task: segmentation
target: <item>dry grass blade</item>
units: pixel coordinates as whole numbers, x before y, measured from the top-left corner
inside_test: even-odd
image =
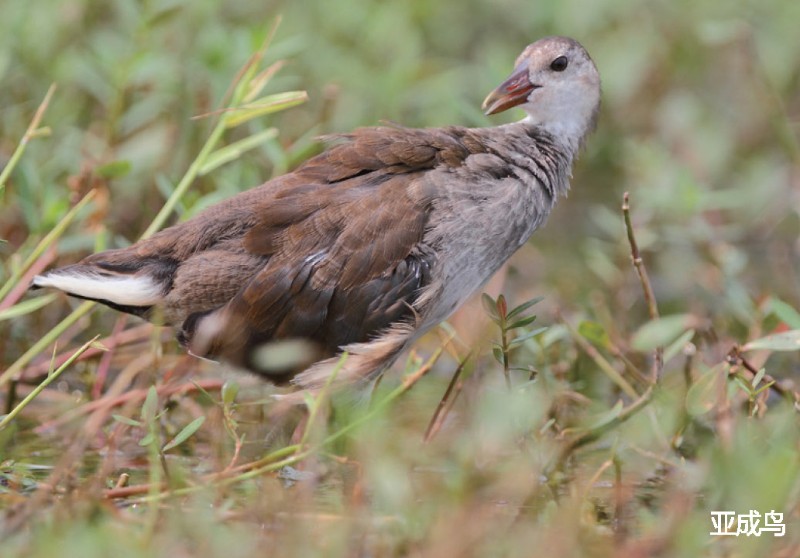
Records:
[[[58,337],[85,315],[94,307],[95,303],[91,302],[84,302],[75,309],[70,315],[65,318],[36,342],[7,369],[0,376],[0,387],[14,379],[21,373],[25,366],[33,360],[36,356],[40,354],[49,346],[58,339]]]
[[[451,378],[447,388],[431,418],[423,438],[424,442],[427,443],[437,434],[444,422],[450,410],[454,404],[462,387],[461,377],[465,366],[473,354],[469,353],[459,363]]]
[[[87,342],[76,351],[73,354],[70,358],[55,370],[43,381],[10,412],[0,420],[0,432],[11,423],[27,405],[35,399],[46,387],[59,378],[60,375],[84,352],[100,337],[96,336]]]
[[[5,304],[4,299],[19,282],[21,277],[30,269],[63,234],[79,213],[95,196],[96,192],[91,190],[73,207],[70,210],[48,234],[39,242],[31,253],[24,261],[22,265],[13,273],[0,290],[0,300]]]
[[[30,140],[49,133],[49,129],[40,127],[41,122],[48,107],[51,101],[56,88],[54,83],[49,88],[42,102],[37,109],[25,133],[14,152],[0,173],[0,194],[4,190],[6,183],[11,173],[24,153],[26,147]]]

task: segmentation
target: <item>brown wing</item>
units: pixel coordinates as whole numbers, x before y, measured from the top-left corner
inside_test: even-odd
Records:
[[[357,131],[343,144],[334,147],[282,179],[279,190],[258,206],[256,221],[243,237],[242,247],[248,255],[264,263],[226,305],[210,313],[193,315],[186,321],[183,334],[193,351],[205,355],[218,356],[256,370],[263,368],[254,359],[254,348],[272,340],[300,338],[313,341],[317,351],[309,355],[309,362],[336,353],[340,346],[373,338],[390,325],[413,318],[412,305],[436,264],[432,249],[422,243],[434,190],[424,173],[439,165],[458,165],[470,152],[457,135],[443,131],[378,128]]]

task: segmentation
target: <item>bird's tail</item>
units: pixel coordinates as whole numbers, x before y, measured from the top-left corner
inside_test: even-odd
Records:
[[[71,296],[83,299],[96,301],[121,311],[145,317],[155,305],[162,301],[169,288],[169,281],[173,271],[169,262],[159,261],[152,259],[136,259],[127,254],[127,250],[111,250],[91,256],[76,264],[56,269],[34,277],[31,288],[54,288],[62,291]]]

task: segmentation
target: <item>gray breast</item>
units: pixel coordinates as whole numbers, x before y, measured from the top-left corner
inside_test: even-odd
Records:
[[[434,325],[447,317],[494,274],[546,219],[560,195],[566,193],[572,154],[554,143],[550,136],[523,124],[515,124],[487,130],[480,139],[486,147],[486,152],[470,155],[460,168],[431,171],[425,179],[432,181],[437,193],[424,242],[437,252],[437,264],[430,289],[420,300],[426,328]]]

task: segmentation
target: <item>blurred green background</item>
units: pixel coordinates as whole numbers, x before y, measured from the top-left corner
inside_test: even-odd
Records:
[[[517,355],[542,370],[533,398],[476,387],[439,444],[419,447],[419,436],[447,381],[428,377],[430,391],[416,389],[400,409],[366,426],[358,437],[334,449],[355,458],[369,498],[349,500],[349,476],[336,486],[288,491],[268,476],[225,495],[218,510],[203,500],[191,500],[192,513],[169,515],[152,544],[173,545],[186,555],[250,556],[266,536],[299,546],[281,555],[312,555],[315,544],[346,554],[364,516],[381,524],[372,555],[477,555],[529,555],[522,549],[547,548],[554,555],[646,556],[650,547],[623,546],[632,539],[668,541],[673,556],[765,556],[771,542],[747,539],[737,551],[708,541],[708,507],[784,506],[791,529],[782,556],[798,555],[798,424],[792,404],[774,401],[757,412],[732,382],[717,402],[714,384],[699,385],[699,411],[684,400],[683,377],[712,378],[732,346],[784,328],[800,304],[800,8],[798,0],[696,1],[568,0],[249,1],[7,0],[0,5],[0,166],[7,161],[52,82],[58,87],[44,120],[52,134],[32,141],[0,198],[0,279],[39,240],[88,189],[98,188],[98,200],[59,243],[58,263],[68,263],[98,248],[128,244],[141,234],[197,154],[213,124],[213,118],[192,119],[219,108],[236,73],[261,44],[279,13],[283,18],[267,59],[287,62],[265,93],[305,89],[310,102],[226,135],[227,143],[275,125],[279,138],[196,181],[174,219],[289,170],[320,148],[314,137],[392,121],[409,126],[488,126],[521,118],[521,111],[488,118],[479,111],[482,98],[506,77],[523,46],[544,35],[569,35],[581,41],[596,61],[603,80],[603,104],[598,124],[574,170],[573,189],[532,241],[514,257],[504,291],[512,304],[544,294],[536,325],[552,325],[547,342],[527,344]],[[597,451],[580,454],[568,493],[543,497],[532,523],[501,525],[489,512],[535,483],[561,439],[549,429],[589,422],[614,406],[620,394],[558,322],[590,320],[603,332],[591,341],[612,339],[625,358],[611,344],[599,347],[617,369],[646,368],[649,351],[631,349],[631,336],[649,317],[632,264],[619,205],[630,191],[634,225],[662,314],[687,314],[698,354],[677,355],[667,366],[653,415],[640,414]],[[147,556],[121,536],[116,518],[137,521],[136,509],[119,517],[79,498],[76,525],[69,506],[44,519],[46,536],[34,544],[23,535],[14,543],[22,556],[52,556],[66,536],[73,551]],[[0,364],[4,369],[67,313],[69,302],[62,298],[37,313],[0,324]],[[629,501],[631,531],[609,530],[612,495],[588,481],[612,478],[608,450],[622,461]],[[293,522],[279,514],[321,509],[351,514],[350,532],[319,520],[322,539],[305,535],[308,520]],[[796,378],[800,370],[796,351],[757,357],[777,379]],[[287,521],[265,535],[234,521],[217,531],[217,519],[245,508],[254,518]],[[84,328],[108,334],[117,316],[100,310]],[[25,439],[2,435],[0,450],[24,448]],[[229,451],[220,423],[216,430],[200,432]],[[87,400],[73,381],[74,406]],[[485,355],[478,366],[501,377]],[[250,438],[259,451],[274,438]],[[208,463],[200,443],[195,462]],[[194,547],[199,536],[208,538],[208,547]]]

